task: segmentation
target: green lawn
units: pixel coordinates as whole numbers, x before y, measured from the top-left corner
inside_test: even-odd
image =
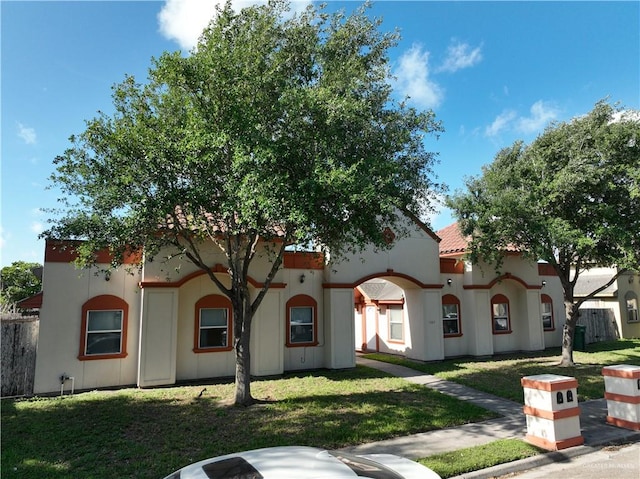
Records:
[[[1,402],[1,459],[0,474],[1,478],[159,478],[182,466],[200,459],[253,448],[295,444],[336,448],[485,420],[495,415],[474,406],[369,368],[359,367],[354,370],[291,374],[278,379],[257,380],[252,383],[253,394],[261,402],[249,408],[231,407],[227,400],[233,396],[233,384],[226,382],[167,388],[96,391],[61,397],[35,398],[22,400],[6,399]],[[603,397],[602,366],[613,364],[640,364],[640,339],[590,345],[588,353],[575,352],[576,368],[557,368],[559,350],[533,355],[505,356],[488,360],[451,360],[429,364],[410,362],[389,355],[377,358],[409,365],[429,373],[522,402],[521,376],[552,372],[577,377],[580,399]],[[420,460],[446,477],[535,454],[537,450],[521,442],[499,442]]]
[[[432,469],[444,479],[455,476],[522,459],[540,454],[544,451],[519,439],[502,439],[487,444],[434,455],[417,461]]]
[[[561,357],[559,348],[527,354],[502,355],[484,360],[469,358],[453,359],[440,362],[424,363],[407,360],[401,357],[382,354],[369,354],[365,357],[402,365],[483,391],[488,392],[518,402],[524,402],[523,391],[520,381],[522,377],[541,374],[555,374],[574,377],[578,380],[578,401],[604,398],[604,382],[602,374],[602,368],[609,365],[620,364],[640,365],[640,339],[589,344],[586,352],[574,351],[574,361],[577,366],[567,368],[558,366]]]
[[[18,478],[159,478],[186,464],[205,458],[242,450],[279,445],[305,445],[336,448],[483,420],[495,416],[474,406],[368,368],[356,368],[355,370],[288,375],[281,379],[255,381],[252,385],[253,396],[264,401],[249,408],[228,406],[228,400],[233,394],[233,384],[228,383],[140,390],[134,389],[82,393],[71,396],[2,401],[2,456],[0,475],[3,479]]]

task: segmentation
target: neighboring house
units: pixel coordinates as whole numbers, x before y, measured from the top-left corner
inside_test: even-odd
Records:
[[[16,304],[17,309],[23,312],[32,312],[36,314],[41,307],[42,303],[43,292],[42,291],[19,301]]]
[[[454,225],[436,234],[413,217],[408,223],[411,232],[401,238],[388,231],[391,249],[380,251],[371,248],[343,262],[326,265],[323,257],[315,253],[287,252],[281,267],[253,320],[251,344],[251,371],[254,376],[278,375],[286,371],[355,367],[355,350],[389,351],[416,360],[429,361],[464,355],[483,356],[510,351],[532,351],[560,345],[564,311],[559,282],[543,266],[527,263],[514,253],[505,262],[505,274],[497,277],[492,267],[472,266],[462,260],[466,243]],[[104,266],[81,271],[74,268],[74,242],[46,241],[40,328],[34,386],[34,394],[61,391],[61,382],[72,381],[76,390],[133,385],[144,387],[170,385],[181,381],[234,376],[235,359],[231,341],[233,324],[231,304],[202,270],[176,257],[162,262],[161,255],[137,268],[128,263],[107,275],[102,271],[110,261],[105,253],[98,259]],[[219,279],[229,285],[224,255],[212,246],[205,259]],[[258,255],[250,271],[250,290],[256,294],[269,266],[265,255]]]
[[[640,338],[640,318],[638,312],[640,293],[640,275],[633,272],[626,272],[618,277],[616,281],[598,294],[592,299],[585,301],[580,308],[593,315],[602,316],[603,320],[611,318],[612,326],[618,338]],[[615,272],[613,268],[592,268],[579,277],[574,290],[574,295],[578,298],[583,297],[605,284],[611,279]]]

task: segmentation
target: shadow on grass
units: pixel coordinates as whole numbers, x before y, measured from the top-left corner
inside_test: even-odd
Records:
[[[2,401],[2,478],[119,478],[123,477],[154,478],[163,477],[179,467],[206,458],[243,450],[281,445],[306,445],[329,448],[336,448],[487,419],[490,415],[480,409],[440,394],[366,368],[358,368],[349,372],[332,372],[290,375],[280,380],[256,381],[253,395],[265,401],[250,407],[236,407],[222,404],[234,386],[226,384],[142,390],[95,392],[55,398],[37,398],[22,401],[6,400]]]

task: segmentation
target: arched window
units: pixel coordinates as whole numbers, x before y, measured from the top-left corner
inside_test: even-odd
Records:
[[[205,296],[197,301],[195,307],[194,352],[199,353],[229,351],[232,349],[232,306],[231,302],[227,297],[213,294]]]
[[[638,302],[637,295],[632,291],[628,291],[625,295],[626,306],[627,312],[627,322],[636,322],[640,321],[638,313]]]
[[[83,304],[82,311],[79,360],[89,360],[123,358],[127,356],[126,345],[128,318],[128,304],[121,298],[111,295],[102,295],[91,298]]]
[[[541,294],[541,312],[543,327],[544,331],[550,331],[555,330],[554,321],[553,308],[553,304],[552,300],[550,296],[546,294]]]
[[[491,301],[492,317],[492,324],[493,334],[507,334],[511,333],[510,314],[509,301],[507,297],[501,294],[499,294],[492,297]]]
[[[460,301],[456,296],[449,294],[445,294],[442,298],[442,311],[443,331],[444,337],[453,337],[462,335],[461,326],[461,318]]]
[[[288,300],[286,307],[286,347],[295,347],[314,346],[318,344],[317,337],[317,304],[314,298],[307,295],[297,295]]]

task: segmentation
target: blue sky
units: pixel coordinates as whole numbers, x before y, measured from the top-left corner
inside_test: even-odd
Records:
[[[530,142],[552,121],[563,121],[588,112],[599,99],[608,98],[631,109],[640,109],[640,2],[484,2],[378,1],[370,12],[383,18],[382,30],[400,29],[402,41],[391,53],[397,97],[409,96],[416,107],[433,109],[446,130],[438,140],[427,138],[427,149],[439,152],[438,177],[452,191],[463,187],[463,177],[480,174],[482,165],[492,161],[497,151],[519,139]],[[2,267],[18,260],[43,262],[44,242],[36,237],[47,225],[48,216],[42,209],[56,207],[59,191],[47,188],[55,157],[69,147],[68,136],[84,130],[84,121],[93,118],[98,110],[111,112],[111,86],[131,73],[143,81],[152,57],[173,49],[188,52],[213,10],[211,0],[33,2],[1,0],[1,207],[0,258]],[[449,213],[445,210],[430,220],[435,231],[453,222]],[[329,8],[355,9],[357,2],[329,2]]]

